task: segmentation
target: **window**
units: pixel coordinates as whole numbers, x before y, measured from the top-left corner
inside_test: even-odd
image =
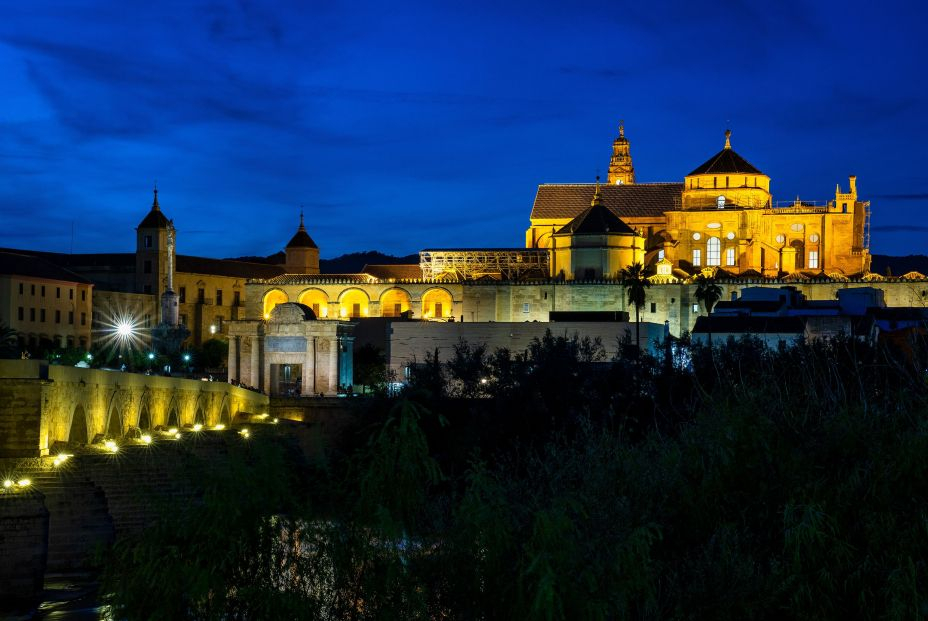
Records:
[[[726,249],[726,266],[735,266],[735,248],[731,247]]]
[[[81,302],[86,301],[86,291],[81,291]]]
[[[86,314],[87,313],[83,312],[81,314],[81,326],[86,325]]]
[[[69,299],[72,300],[74,299],[74,290],[69,288]]]
[[[222,332],[223,324],[223,317],[221,316],[215,316],[214,323],[213,325],[215,326],[217,332],[221,333]]]
[[[73,325],[74,323],[74,311],[69,311],[69,316],[68,323]]]
[[[151,274],[152,272],[152,262],[149,260],[145,260],[143,263],[143,273],[147,274]]]
[[[149,314],[145,314],[144,317],[144,327],[146,328],[150,328],[151,326],[151,315]]]
[[[35,322],[36,316],[35,308],[30,308],[30,322]]]
[[[713,188],[716,188],[717,186],[717,177],[713,177]]]
[[[693,249],[692,254],[692,266],[701,266],[701,249]]]
[[[56,287],[56,298],[59,299],[60,299],[61,295],[61,291],[60,287]]]
[[[216,292],[216,297],[215,304],[218,306],[222,306],[223,300],[223,293],[221,289],[217,289]]]
[[[186,314],[183,314],[179,315],[179,320],[180,324],[186,327],[187,325],[187,316]]]
[[[847,213],[847,203],[842,203],[842,213]]]
[[[241,304],[241,298],[240,291],[234,291],[233,294],[233,306],[240,306]]]
[[[656,313],[657,311],[657,307],[656,303],[652,302],[651,304],[650,302],[650,312],[652,313]]]
[[[46,291],[45,292],[45,287],[43,284],[41,287],[41,297],[45,297]]]
[[[522,310],[523,314],[528,314],[530,311],[530,304],[528,303],[523,303],[523,307]]]
[[[699,313],[700,311],[700,307],[698,303],[694,303],[692,306],[692,312],[695,313]]]
[[[46,321],[46,309],[42,308],[41,310],[40,308],[40,322],[43,323]]]
[[[665,257],[665,251],[662,249],[658,251],[658,261],[660,261],[664,259]]]
[[[153,242],[152,236],[150,235],[145,235],[144,238],[144,247],[147,248],[152,248]]]
[[[18,311],[17,316],[20,321],[24,320],[24,307],[18,307]]]
[[[198,288],[197,293],[197,302],[200,303],[204,303],[205,301],[205,289],[203,288]]]
[[[35,294],[35,286],[33,283],[30,287],[30,293],[33,297]]]
[[[61,320],[61,311],[56,309],[55,314],[55,322],[56,324],[60,324]]]
[[[182,286],[179,289],[178,293],[179,303],[185,303],[186,297],[186,288]]]
[[[812,251],[809,251],[808,262],[808,267],[811,269],[819,269],[818,253],[817,249]]]
[[[19,293],[21,296],[24,292],[24,285],[23,283],[19,283]]]
[[[714,266],[720,265],[721,261],[721,254],[720,239],[717,237],[710,237],[707,241],[707,265]]]
[[[724,196],[718,196],[717,199],[717,208],[721,209],[725,209],[724,208],[726,204],[726,197]]]

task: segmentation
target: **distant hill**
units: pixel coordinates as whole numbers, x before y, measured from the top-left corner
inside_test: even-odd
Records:
[[[898,257],[894,256],[873,254],[872,261],[871,271],[883,275],[887,275],[887,267],[889,270],[889,275],[896,276],[901,276],[907,272],[914,271],[928,275],[928,256],[922,255],[911,255]]]
[[[377,251],[365,251],[346,254],[330,259],[320,259],[320,271],[324,274],[334,274],[357,273],[367,264],[375,265],[418,264],[420,259],[418,253],[399,257],[381,253]],[[282,251],[266,257],[250,256],[233,258],[228,260],[277,265],[285,264],[285,255]]]

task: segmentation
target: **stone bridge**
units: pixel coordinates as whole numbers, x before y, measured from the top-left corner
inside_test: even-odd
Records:
[[[115,439],[121,438],[134,429],[147,430],[158,426],[181,427],[198,423],[208,426],[231,423],[238,414],[260,415],[268,411],[268,396],[224,383],[53,365],[34,360],[0,360],[0,457],[34,457],[48,455],[55,443],[88,444],[99,435]]]

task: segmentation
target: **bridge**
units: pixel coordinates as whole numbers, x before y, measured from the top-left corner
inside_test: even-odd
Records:
[[[78,446],[106,439],[118,442],[127,436],[136,436],[160,426],[167,428],[199,424],[204,426],[229,425],[238,417],[267,414],[268,396],[225,383],[54,365],[34,360],[0,360],[0,457],[38,457],[50,455],[56,444]]]

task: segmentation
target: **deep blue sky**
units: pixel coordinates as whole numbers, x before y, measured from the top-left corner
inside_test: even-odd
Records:
[[[732,126],[734,149],[772,177],[774,199],[827,199],[856,172],[861,196],[873,202],[872,250],[884,254],[928,253],[928,80],[928,9],[925,2],[678,1],[672,2],[461,2],[135,1],[91,2],[34,0],[0,5],[0,246],[69,251],[74,222],[74,252],[131,251],[134,230],[150,206],[152,184],[157,179],[163,210],[177,225],[179,252],[207,256],[266,255],[280,250],[293,232],[303,203],[309,231],[326,257],[371,248],[402,255],[427,247],[522,246],[537,183],[590,181],[606,170],[618,119],[624,118],[639,181],[676,181],[722,147],[725,126]]]

